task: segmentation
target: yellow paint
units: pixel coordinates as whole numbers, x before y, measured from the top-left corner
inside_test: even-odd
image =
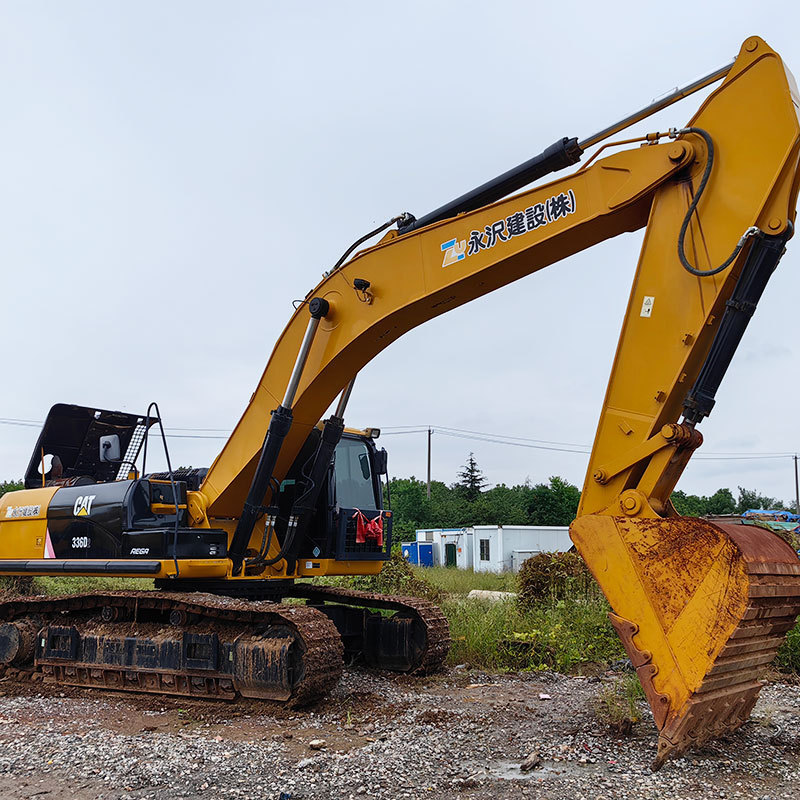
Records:
[[[0,558],[17,559],[31,559],[42,558],[44,554],[44,540],[47,526],[46,515],[48,504],[57,490],[54,486],[11,492],[0,497]],[[26,509],[39,506],[39,513],[33,516],[12,516],[16,509]]]

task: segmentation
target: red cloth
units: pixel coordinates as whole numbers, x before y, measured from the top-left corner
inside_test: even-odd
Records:
[[[379,547],[383,547],[383,524],[382,513],[379,512],[375,518],[370,520],[360,510],[356,509],[353,515],[357,522],[356,539],[356,543],[362,544],[367,542],[368,540],[376,543]]]

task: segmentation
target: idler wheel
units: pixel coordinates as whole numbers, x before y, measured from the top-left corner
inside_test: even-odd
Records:
[[[13,665],[18,666],[32,663],[36,644],[36,638],[42,622],[31,618],[22,618],[11,622],[0,623],[0,663],[7,665]]]

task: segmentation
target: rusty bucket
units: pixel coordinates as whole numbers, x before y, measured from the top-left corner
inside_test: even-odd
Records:
[[[800,611],[800,562],[794,550],[777,535],[765,529],[737,524],[715,524],[696,518],[643,518],[588,515],[578,518],[570,528],[570,536],[613,607],[611,618],[643,687],[660,733],[654,769],[658,769],[666,759],[737,729],[748,719],[763,684],[761,678]]]

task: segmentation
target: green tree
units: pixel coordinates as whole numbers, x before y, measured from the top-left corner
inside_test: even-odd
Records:
[[[461,489],[448,487],[444,483],[437,481],[431,481],[430,526],[443,528],[462,527],[472,524],[473,510],[474,504],[467,499]]]
[[[527,514],[527,525],[562,526],[569,525],[575,519],[580,499],[580,490],[572,484],[557,476],[552,476],[549,480],[549,484],[540,484],[524,487],[525,491]]]
[[[736,513],[736,502],[729,488],[719,488],[711,497],[686,494],[680,490],[673,492],[671,499],[676,510],[680,515],[701,517],[706,516],[722,516]]]
[[[393,535],[398,542],[402,535],[413,533],[417,528],[429,527],[430,509],[426,494],[426,484],[413,476],[409,478],[393,478],[390,483],[391,506],[393,513]]]
[[[707,498],[707,502],[705,514],[710,515],[728,515],[736,513],[736,502],[730,489],[726,488],[720,488],[714,494]]]
[[[0,496],[8,492],[20,490],[24,488],[24,483],[20,480],[16,481],[10,481],[0,482]]]
[[[705,513],[705,499],[697,495],[690,495],[680,490],[676,490],[672,494],[670,498],[678,514],[685,516],[702,517]]]
[[[454,485],[460,488],[464,495],[468,500],[473,501],[477,499],[488,482],[482,472],[479,468],[474,457],[474,453],[470,452],[466,463],[458,474],[459,481]]]
[[[503,484],[499,484],[491,489],[482,493],[478,499],[471,504],[472,510],[472,524],[527,525],[527,509],[525,501],[524,488],[519,486],[510,488]]]
[[[775,498],[760,495],[757,491],[738,487],[738,497],[736,505],[736,511],[740,514],[750,509],[759,509],[766,510],[771,509],[788,510],[792,510],[781,501]]]

